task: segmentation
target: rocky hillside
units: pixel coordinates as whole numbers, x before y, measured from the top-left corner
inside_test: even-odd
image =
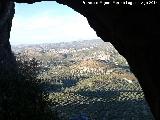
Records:
[[[110,43],[104,43],[103,41],[94,40],[90,41],[83,41],[79,42],[47,44],[35,45],[26,45],[19,47],[18,46],[13,49],[16,54],[17,59],[22,58],[28,60],[37,60],[40,71],[37,77],[39,79],[41,79],[42,83],[46,83],[42,87],[43,90],[49,93],[50,98],[54,103],[53,108],[57,110],[62,120],[77,120],[83,116],[85,119],[96,120],[153,120],[152,116],[146,102],[144,98],[143,92],[136,78],[130,70],[126,60],[118,53]]]

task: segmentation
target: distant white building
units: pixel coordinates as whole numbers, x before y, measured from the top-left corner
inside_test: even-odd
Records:
[[[101,54],[103,55],[98,55],[98,57],[96,57],[100,60],[104,60],[106,61],[110,60],[110,56],[111,58],[110,54],[104,55],[106,54]]]
[[[61,49],[60,48],[59,53],[68,53],[70,51],[67,49]]]

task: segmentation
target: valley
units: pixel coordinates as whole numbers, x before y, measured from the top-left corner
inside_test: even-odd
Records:
[[[66,43],[57,43],[45,44],[12,46],[12,49],[17,59],[20,59],[25,61],[36,60],[39,66],[37,78],[41,80],[46,84],[42,88],[49,93],[50,99],[54,102],[53,109],[58,111],[59,115],[62,120],[124,120],[153,120],[150,110],[144,98],[143,91],[140,86],[137,79],[131,71],[127,62],[117,51],[110,43],[105,43],[101,40],[87,40],[83,41],[78,41]]]

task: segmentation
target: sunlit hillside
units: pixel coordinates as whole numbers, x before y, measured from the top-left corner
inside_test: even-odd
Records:
[[[114,48],[110,43],[105,43],[101,40],[93,40],[87,41],[80,41],[65,43],[58,43],[30,45],[18,46],[14,46],[13,50],[17,58],[22,58],[27,60],[31,60],[33,59],[38,61],[38,65],[40,69],[37,78],[42,80],[42,83],[46,83],[41,88],[48,93],[50,100],[54,102],[52,109],[57,110],[60,118],[63,120],[78,120],[83,117],[83,120],[144,120],[152,120],[153,118],[151,114],[147,104],[144,98],[143,92],[139,84],[137,79],[131,71],[129,66],[127,62]]]

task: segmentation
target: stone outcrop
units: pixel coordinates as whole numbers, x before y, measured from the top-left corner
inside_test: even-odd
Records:
[[[160,62],[159,53],[159,47],[158,41],[160,38],[160,25],[159,21],[160,15],[159,13],[160,9],[156,6],[150,6],[152,5],[144,6],[138,6],[138,5],[130,7],[127,5],[122,6],[114,5],[92,5],[84,4],[83,0],[76,1],[68,0],[64,1],[60,0],[56,0],[58,3],[67,5],[87,18],[90,26],[96,31],[97,35],[103,39],[104,41],[108,41],[112,43],[119,52],[122,55],[126,58],[130,66],[132,71],[136,76],[138,78],[143,90],[145,94],[146,99],[156,120],[160,119],[160,87],[158,71],[156,68],[159,68],[159,60]],[[11,27],[11,23],[14,13],[14,8],[13,2],[8,2],[8,0],[1,0],[0,3],[0,65],[1,71],[5,69],[4,65],[3,60],[7,64],[9,64],[11,60],[12,56],[9,40],[9,34]],[[15,2],[28,3],[40,2],[40,0],[14,0]]]
[[[11,70],[12,71],[15,71],[15,66],[16,64],[14,56],[11,51],[11,48],[9,40],[10,36],[11,27],[12,25],[12,21],[14,14],[14,3],[12,2],[7,2],[7,0],[2,0],[2,2],[0,2],[0,11],[1,9],[0,14],[0,75],[3,74],[9,74]]]

